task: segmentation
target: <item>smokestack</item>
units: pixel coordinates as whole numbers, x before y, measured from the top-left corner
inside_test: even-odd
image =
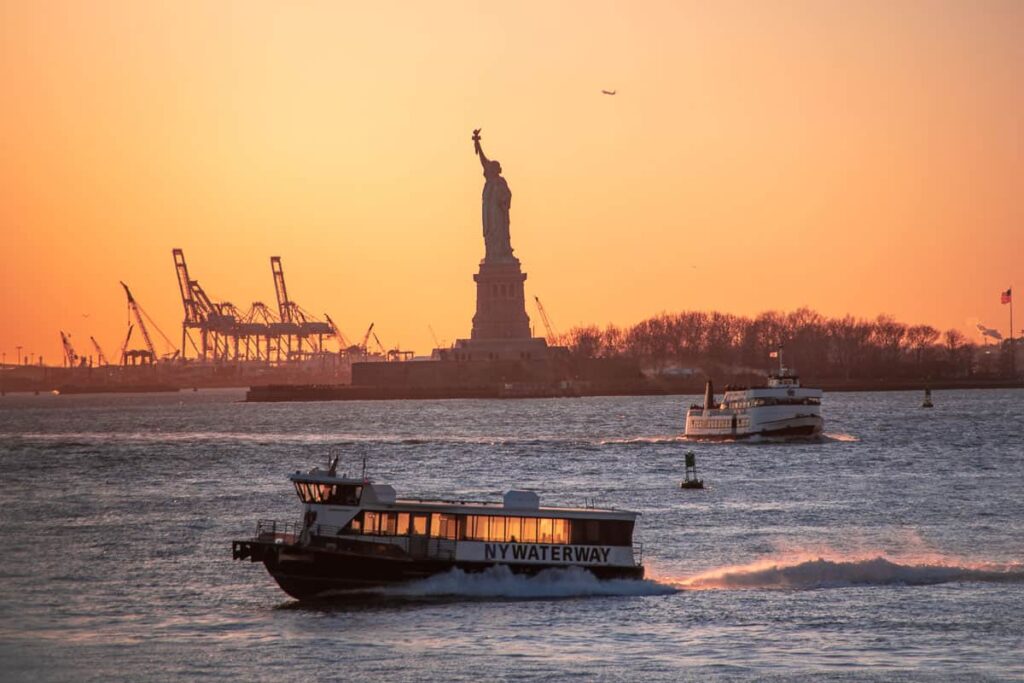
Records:
[[[713,384],[709,378],[706,383],[704,402],[704,410],[711,410],[715,404]]]

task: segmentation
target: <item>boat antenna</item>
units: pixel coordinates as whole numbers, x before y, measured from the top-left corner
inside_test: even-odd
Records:
[[[339,459],[339,454],[333,453],[329,455],[328,464],[328,472],[330,476],[335,476],[338,463]],[[333,455],[333,457],[330,456]]]

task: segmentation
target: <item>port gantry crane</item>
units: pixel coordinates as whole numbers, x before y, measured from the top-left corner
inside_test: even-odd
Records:
[[[182,325],[182,338],[181,345],[183,361],[186,357],[187,342],[191,344],[204,361],[207,355],[207,338],[204,312],[193,295],[193,282],[190,277],[182,249],[172,249],[178,283],[184,309],[184,317]],[[189,329],[200,329],[201,343],[201,351],[192,340],[188,333]]]
[[[543,306],[538,296],[535,296],[535,301],[547,334],[547,342],[551,345],[555,345],[558,340],[558,335]]]
[[[271,265],[279,311],[278,331],[285,338],[288,360],[300,360],[311,354],[321,352],[323,348],[323,335],[335,335],[333,324],[320,321],[308,313],[295,302],[289,299],[280,256],[271,256]],[[308,340],[311,348],[309,352],[304,351],[303,343]],[[296,348],[291,348],[294,339]]]
[[[270,332],[270,325],[276,321],[270,308],[261,302],[256,301],[251,304],[250,308],[241,319],[238,325],[239,336],[244,340],[244,360],[270,361],[273,348],[271,343],[275,338]],[[264,340],[265,346],[265,353],[261,351],[260,342],[261,336]]]
[[[228,361],[233,344],[236,360],[239,335],[237,310],[230,302],[216,303],[207,294],[198,282],[190,277],[182,249],[172,249],[179,287],[184,309],[184,317],[182,327],[182,358],[185,359],[187,345],[191,344],[200,360]],[[200,344],[196,344],[188,333],[189,329],[198,329],[200,334]]]
[[[330,323],[321,321],[307,312],[289,298],[280,257],[270,257],[277,301],[277,311],[257,300],[244,315],[231,303],[214,300],[190,274],[182,249],[172,249],[184,314],[182,329],[182,358],[190,345],[198,360],[222,363],[254,360],[269,363],[304,359],[323,351],[324,335],[338,336]],[[198,331],[198,341],[193,339],[192,330]]]

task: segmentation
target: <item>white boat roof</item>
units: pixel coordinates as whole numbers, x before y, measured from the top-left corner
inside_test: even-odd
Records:
[[[366,509],[389,509],[400,508],[412,510],[428,510],[434,512],[487,514],[509,516],[543,516],[547,515],[580,518],[594,518],[634,520],[641,513],[613,508],[579,507],[563,507],[541,506],[537,495],[533,492],[511,490],[504,493],[504,501],[477,501],[434,499],[397,498],[392,487],[388,485],[374,483],[368,479],[334,475],[325,470],[315,469],[307,473],[297,472],[289,476],[291,482],[334,485],[351,485],[364,487],[364,495],[359,507]]]

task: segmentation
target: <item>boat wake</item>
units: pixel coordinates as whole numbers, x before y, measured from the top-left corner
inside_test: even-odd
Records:
[[[884,586],[893,585],[922,586],[958,582],[972,582],[1024,584],[1024,563],[1003,564],[967,562],[957,558],[926,557],[919,560],[893,560],[883,556],[842,558],[811,557],[806,555],[787,558],[770,558],[748,564],[719,568],[690,577],[665,581],[681,589],[696,590],[765,589],[779,589],[798,590],[860,586]]]
[[[822,440],[841,442],[859,442],[860,440],[858,437],[850,434],[840,433],[827,433],[827,432],[822,435]]]
[[[549,569],[532,576],[514,574],[507,567],[499,566],[477,573],[467,573],[458,569],[410,583],[376,589],[371,592],[382,596],[400,598],[543,599],[603,596],[634,596],[665,595],[677,592],[680,588],[650,580],[614,579],[601,580],[582,568]]]
[[[617,445],[650,445],[679,443],[686,442],[687,438],[682,435],[667,435],[665,436],[646,436],[622,438],[610,438],[602,439],[597,442],[598,446]]]

